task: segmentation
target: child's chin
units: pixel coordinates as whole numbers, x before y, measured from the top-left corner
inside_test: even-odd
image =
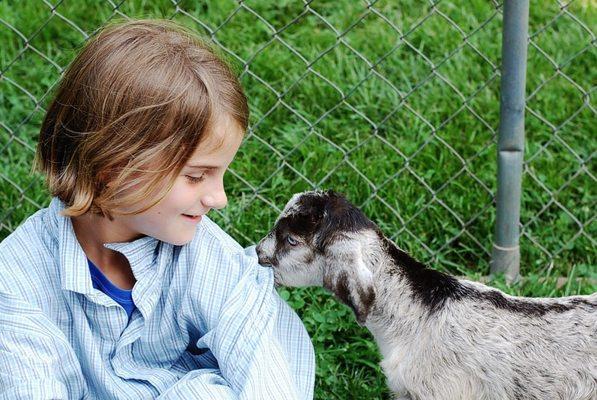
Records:
[[[160,240],[167,243],[178,246],[182,246],[187,244],[191,242],[194,236],[195,235],[190,235],[186,236],[181,236],[173,237],[161,238]]]

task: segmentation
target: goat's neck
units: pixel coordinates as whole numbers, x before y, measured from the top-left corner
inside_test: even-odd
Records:
[[[391,339],[402,338],[406,343],[429,330],[436,319],[428,318],[436,303],[435,293],[442,295],[445,288],[455,284],[455,279],[427,268],[399,248],[379,231],[362,231],[345,241],[337,244],[330,252],[336,254],[335,262],[331,264],[323,283],[325,287],[335,293],[338,298],[354,310],[358,323],[366,326],[374,335],[383,351],[383,343]]]
[[[412,258],[385,237],[380,237],[380,249],[377,257],[366,261],[369,267],[375,271],[372,283],[375,292],[376,300],[364,325],[371,331],[379,345],[380,350],[385,357],[392,348],[384,348],[384,344],[394,343],[398,340],[405,344],[414,342],[432,328],[434,319],[429,317],[429,308],[425,306],[415,294],[412,288],[412,278],[421,272],[428,273],[426,267]],[[375,261],[375,266],[368,264]]]

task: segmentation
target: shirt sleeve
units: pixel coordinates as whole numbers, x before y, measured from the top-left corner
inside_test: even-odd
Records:
[[[81,399],[85,390],[80,365],[72,348],[60,330],[39,310],[22,300],[12,295],[0,292],[0,400],[33,399],[39,400],[48,399]]]
[[[200,398],[237,399],[313,399],[315,365],[313,347],[306,331],[297,315],[279,296],[273,287],[273,275],[271,269],[258,265],[254,247],[248,247],[241,259],[244,274],[225,302],[217,322],[197,343],[197,347],[209,349],[218,361],[219,370],[209,369],[195,370],[187,374],[159,398],[165,399]]]

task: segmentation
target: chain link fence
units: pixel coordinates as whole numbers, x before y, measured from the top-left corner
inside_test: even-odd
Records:
[[[596,46],[595,29],[596,3],[592,1],[579,2],[559,2],[557,11],[541,24],[533,24],[529,37],[526,112],[527,150],[525,155],[523,192],[522,227],[521,234],[530,257],[535,263],[544,262],[544,272],[550,272],[565,252],[577,252],[579,258],[573,260],[591,266],[595,265],[597,226],[595,222],[596,188],[596,172],[594,160],[597,148],[597,138],[595,130],[595,109],[594,105]],[[550,38],[559,36],[564,32],[574,32],[574,41],[550,42]],[[579,18],[572,6],[579,6],[589,11],[587,19]],[[538,229],[539,225],[552,227],[551,234]]]
[[[496,140],[499,118],[502,4],[495,1],[277,1],[152,1],[42,1],[34,2],[4,2],[0,4],[0,159],[0,239],[6,237],[29,215],[50,202],[41,176],[30,172],[38,132],[46,106],[63,71],[86,40],[109,21],[120,18],[169,18],[189,26],[212,41],[237,69],[251,105],[251,128],[226,180],[231,205],[213,217],[238,240],[248,245],[264,235],[292,193],[313,188],[330,188],[344,193],[370,215],[393,240],[422,260],[455,273],[487,273],[495,226]],[[595,133],[595,109],[592,101],[595,79],[595,3],[591,0],[571,2],[551,1],[534,2],[530,5],[525,148],[521,218],[521,273],[588,274],[595,263]]]

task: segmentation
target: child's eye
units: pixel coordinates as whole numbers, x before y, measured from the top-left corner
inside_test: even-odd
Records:
[[[202,176],[197,177],[186,175],[185,176],[190,183],[192,184],[196,184],[201,182],[204,180],[204,176],[205,174],[200,175]]]

